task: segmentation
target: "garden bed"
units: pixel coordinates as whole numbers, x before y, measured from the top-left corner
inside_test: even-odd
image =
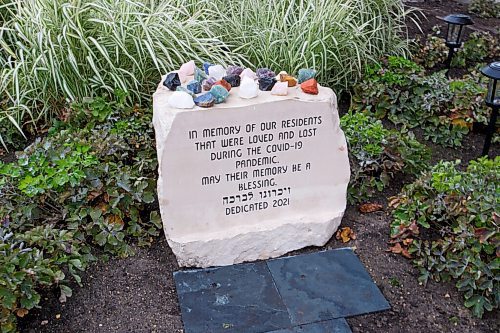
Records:
[[[182,325],[172,272],[178,269],[175,259],[163,236],[154,239],[153,245],[148,248],[137,248],[137,255],[124,259],[112,259],[107,262],[100,261],[92,265],[82,275],[83,288],[73,287],[73,295],[63,304],[58,301],[60,290],[46,290],[41,303],[42,308],[33,310],[18,322],[22,332],[119,332],[123,331],[144,332],[183,332]],[[392,217],[387,213],[388,198],[399,193],[404,184],[412,182],[414,177],[398,174],[383,191],[375,194],[369,201],[383,205],[384,211],[361,215],[356,205],[348,205],[342,224],[353,229],[357,238],[345,244],[333,237],[323,249],[352,246],[392,306],[390,311],[347,319],[354,332],[498,332],[500,328],[498,320],[498,310],[486,313],[482,319],[475,318],[470,311],[463,306],[463,298],[452,283],[438,283],[431,281],[424,287],[418,283],[419,272],[407,259],[387,251]],[[462,167],[480,155],[484,141],[484,134],[472,132],[466,136],[461,147],[457,148],[444,147],[424,140],[422,131],[415,129],[416,138],[431,149],[431,165],[442,159],[449,160],[462,159]],[[440,23],[436,16],[442,17],[451,12],[466,12],[466,7],[453,1],[442,1],[419,4],[429,18],[421,21],[424,36],[431,32],[434,25]],[[476,29],[489,29],[500,24],[499,19],[485,19],[474,17]],[[349,109],[348,98],[342,97],[339,106],[343,114]],[[496,144],[491,147],[490,156],[499,156],[500,146]],[[294,253],[318,251],[317,247],[300,250]],[[409,23],[410,35],[420,33]],[[385,118],[382,123],[389,128],[394,126]],[[12,154],[1,157],[6,162],[13,159]],[[462,74],[457,69],[452,75]]]

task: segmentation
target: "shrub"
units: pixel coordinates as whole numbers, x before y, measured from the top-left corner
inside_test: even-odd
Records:
[[[72,102],[113,92],[115,87],[127,92],[129,96],[128,105],[145,101],[144,106],[148,105],[151,94],[159,81],[160,75],[175,69],[184,62],[192,59],[226,63],[231,62],[246,62],[241,57],[230,51],[231,47],[215,35],[213,31],[217,25],[226,24],[224,20],[208,8],[198,11],[186,2],[180,0],[162,1],[102,0],[80,1],[56,0],[10,0],[12,10],[0,33],[2,47],[0,88],[7,93],[0,98],[5,101],[0,111],[0,127],[6,127],[5,123],[14,124],[19,127],[28,123],[31,127],[47,125],[54,115],[60,114]]]
[[[500,156],[492,160],[484,158],[471,162],[465,172],[457,169],[458,162],[441,162],[425,173],[414,183],[406,186],[400,194],[391,200],[393,221],[391,225],[391,240],[401,248],[409,246],[409,253],[415,257],[413,262],[421,271],[420,281],[424,283],[430,278],[440,281],[455,280],[457,288],[464,293],[465,306],[472,308],[474,315],[481,317],[484,311],[491,311],[499,307],[500,291],[500,235],[499,218],[500,204],[498,200],[500,196]]]
[[[141,246],[149,245],[161,226],[159,215],[155,210],[156,158],[150,112],[137,109],[123,109],[124,94],[118,94],[119,98],[111,103],[105,102],[106,98],[97,98],[75,106],[75,111],[69,114],[66,123],[57,121],[46,138],[38,140],[19,155],[16,162],[5,164],[0,163],[0,269],[0,304],[2,332],[9,332],[15,329],[15,316],[23,316],[40,302],[39,291],[44,288],[59,287],[62,301],[72,294],[67,282],[73,280],[80,284],[79,271],[84,269],[92,259],[93,248],[97,248],[106,255],[127,256],[133,253],[131,242]],[[100,122],[104,118],[108,120],[105,124]]]
[[[301,1],[285,0],[281,1],[253,0],[242,1],[216,0],[210,2],[220,15],[226,18],[226,24],[217,27],[226,42],[239,46],[235,51],[244,55],[257,67],[268,67],[296,74],[301,67],[312,67],[319,70],[318,77],[322,83],[339,88],[347,88],[355,79],[360,77],[365,66],[372,63],[385,54],[404,54],[407,50],[405,19],[408,13],[399,0],[363,0],[357,1],[335,0],[311,0]]]
[[[398,57],[390,57],[379,65],[368,68],[365,79],[354,87],[354,94],[351,107],[354,110],[369,111],[379,118],[386,117],[396,124],[401,126],[403,131],[417,127],[422,127],[426,139],[447,146],[460,146],[462,140],[472,127],[474,122],[486,124],[491,110],[483,103],[486,92],[486,85],[483,76],[476,72],[461,79],[448,80],[441,71],[427,76],[422,67],[409,60]]]
[[[427,148],[412,137],[411,133],[402,135],[396,131],[385,129],[380,120],[374,119],[366,113],[345,114],[341,119],[341,124],[349,144],[349,155],[351,167],[351,179],[348,190],[348,200],[352,203],[363,201],[369,198],[378,191],[382,191],[389,183],[394,174],[401,172],[416,174],[426,167],[430,156]]]
[[[495,0],[472,0],[470,3],[468,8],[471,13],[474,13],[481,17],[490,18],[500,18],[500,3]]]

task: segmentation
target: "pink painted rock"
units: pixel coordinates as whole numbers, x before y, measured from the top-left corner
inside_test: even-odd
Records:
[[[179,73],[181,73],[186,76],[190,76],[194,75],[195,67],[195,62],[192,60],[182,65],[179,70]]]
[[[286,82],[276,82],[271,91],[272,96],[273,95],[284,96],[288,95],[288,83]]]
[[[255,80],[257,77],[254,71],[253,71],[249,68],[245,68],[240,75],[241,78],[247,77],[253,80]]]

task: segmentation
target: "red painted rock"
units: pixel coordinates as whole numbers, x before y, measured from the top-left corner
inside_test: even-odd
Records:
[[[231,84],[226,81],[227,80],[222,79],[220,80],[215,82],[213,85],[220,85],[224,87],[228,91],[232,90],[231,89]]]
[[[312,78],[300,84],[301,88],[304,93],[316,95],[319,93],[318,88],[318,84],[316,80],[317,79]]]

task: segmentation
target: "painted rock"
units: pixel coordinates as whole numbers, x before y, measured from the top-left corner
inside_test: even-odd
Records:
[[[168,99],[168,103],[171,107],[179,109],[189,109],[193,108],[195,104],[191,95],[185,92],[181,91],[175,91]]]
[[[218,85],[222,86],[229,92],[231,89],[231,84],[229,84],[226,80],[222,79],[217,81],[216,81],[213,86]]]
[[[209,78],[208,78],[202,82],[202,87],[204,91],[209,91],[213,85],[217,80],[214,80],[216,79],[211,77]]]
[[[282,82],[286,82],[288,83],[288,87],[293,87],[297,85],[297,79],[290,75],[286,74],[282,74],[281,76],[280,74],[280,81]]]
[[[260,78],[258,81],[259,85],[259,89],[263,91],[271,91],[274,86],[276,82],[276,80],[273,74],[273,77],[268,77]]]
[[[241,78],[247,77],[254,80],[257,78],[255,72],[249,68],[245,68],[240,75]]]
[[[240,76],[236,74],[228,74],[222,79],[228,82],[231,86],[232,87],[236,87],[240,86],[241,80]]]
[[[198,81],[198,82],[202,82],[204,80],[208,78],[207,74],[202,70],[197,67],[195,69],[194,75],[194,79]]]
[[[276,83],[275,83],[271,91],[271,93],[272,95],[285,96],[288,94],[288,83],[286,82],[278,82]]]
[[[181,66],[178,72],[180,77],[183,78],[181,77],[187,78],[187,76],[191,76],[194,75],[195,67],[195,62],[192,60],[186,63]]]
[[[193,92],[182,86],[178,86],[176,89],[176,91],[178,91],[185,92],[189,94],[194,98],[196,96]]]
[[[181,85],[181,82],[178,73],[173,72],[168,74],[167,75],[163,83],[164,86],[173,91],[175,91],[177,87]]]
[[[271,70],[267,68],[260,68],[256,70],[256,75],[258,79],[265,78],[275,78],[276,74]]]
[[[215,100],[216,105],[225,101],[229,95],[229,94],[228,90],[221,85],[216,85],[214,84],[210,90],[210,92],[213,96]]]
[[[201,95],[194,98],[194,102],[197,106],[206,108],[211,107],[215,104],[215,99],[213,95],[209,92],[206,93]]]
[[[191,80],[187,85],[187,89],[194,93],[195,94],[197,94],[201,93],[202,87],[200,82],[196,80]]]
[[[244,70],[243,67],[234,65],[233,66],[229,66],[226,70],[226,75],[240,75],[243,71]]]
[[[208,72],[209,67],[214,66],[214,64],[208,62],[204,62],[202,66],[202,67],[204,71],[208,76],[209,72],[209,70]]]
[[[317,80],[313,78],[310,79],[304,82],[300,85],[303,92],[309,94],[317,95],[319,93]]]
[[[208,73],[210,77],[214,77],[216,80],[220,80],[225,76],[226,72],[223,66],[219,65],[213,65],[215,66],[210,66],[208,69]]]
[[[240,98],[248,99],[252,98],[257,97],[258,93],[258,86],[256,82],[251,78],[244,76],[242,79],[239,89],[238,93]]]
[[[301,69],[299,70],[298,79],[298,83],[300,84],[310,79],[315,78],[317,72],[313,69]]]

